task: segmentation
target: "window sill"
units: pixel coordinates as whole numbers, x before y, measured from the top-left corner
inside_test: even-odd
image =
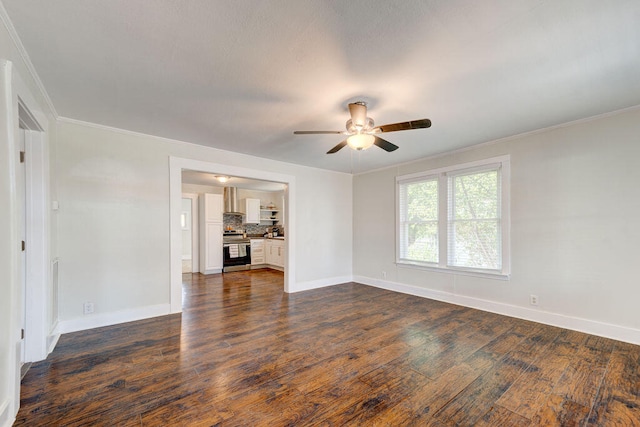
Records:
[[[401,268],[415,269],[450,274],[455,274],[459,275],[477,277],[497,280],[508,281],[510,280],[510,274],[506,274],[501,272],[491,272],[457,268],[444,268],[433,265],[433,266],[405,261],[396,261],[396,265]]]

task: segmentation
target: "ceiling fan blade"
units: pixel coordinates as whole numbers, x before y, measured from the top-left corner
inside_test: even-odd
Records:
[[[295,131],[292,133],[300,135],[317,134],[344,134],[344,132],[342,131]]]
[[[348,106],[352,121],[353,125],[364,126],[367,120],[366,114],[367,116],[367,109],[366,104],[362,103],[349,103]]]
[[[380,132],[391,132],[407,130],[425,128],[429,128],[431,125],[431,121],[428,119],[422,119],[418,120],[389,124],[379,126],[373,131]]]
[[[347,145],[347,140],[344,140],[335,146],[325,154],[331,154],[335,153],[343,148]]]
[[[379,147],[388,152],[390,152],[394,151],[399,148],[398,146],[387,141],[377,136],[375,136],[374,146],[375,145]]]

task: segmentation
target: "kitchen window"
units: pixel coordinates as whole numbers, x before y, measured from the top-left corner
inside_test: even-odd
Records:
[[[504,156],[486,160],[397,177],[397,199],[398,215],[397,238],[397,264],[475,275],[485,275],[507,278],[510,272],[509,259],[509,205],[508,201],[509,173],[509,156]]]

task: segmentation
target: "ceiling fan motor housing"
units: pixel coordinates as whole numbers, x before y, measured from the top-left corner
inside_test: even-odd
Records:
[[[370,117],[366,117],[364,123],[360,125],[354,123],[352,119],[347,120],[346,124],[346,128],[349,134],[367,133],[373,130],[374,126],[374,121]]]

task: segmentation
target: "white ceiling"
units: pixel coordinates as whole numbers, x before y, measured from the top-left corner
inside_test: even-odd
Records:
[[[242,189],[270,192],[275,192],[284,190],[287,186],[281,183],[238,177],[229,177],[229,181],[225,183],[221,183],[216,179],[216,175],[204,172],[188,170],[184,170],[182,173],[182,184],[192,184],[219,187],[234,187]]]
[[[640,0],[396,0],[259,0],[120,0],[98,1],[74,0],[3,0],[4,6],[60,116],[320,168],[357,173],[640,104]],[[369,102],[369,115],[379,124],[430,117],[433,128],[386,134],[386,138],[401,148],[390,154],[375,147],[359,154],[346,148],[332,156],[324,153],[343,139],[338,135],[294,136],[293,130],[343,130],[348,114],[345,104],[356,99]]]

